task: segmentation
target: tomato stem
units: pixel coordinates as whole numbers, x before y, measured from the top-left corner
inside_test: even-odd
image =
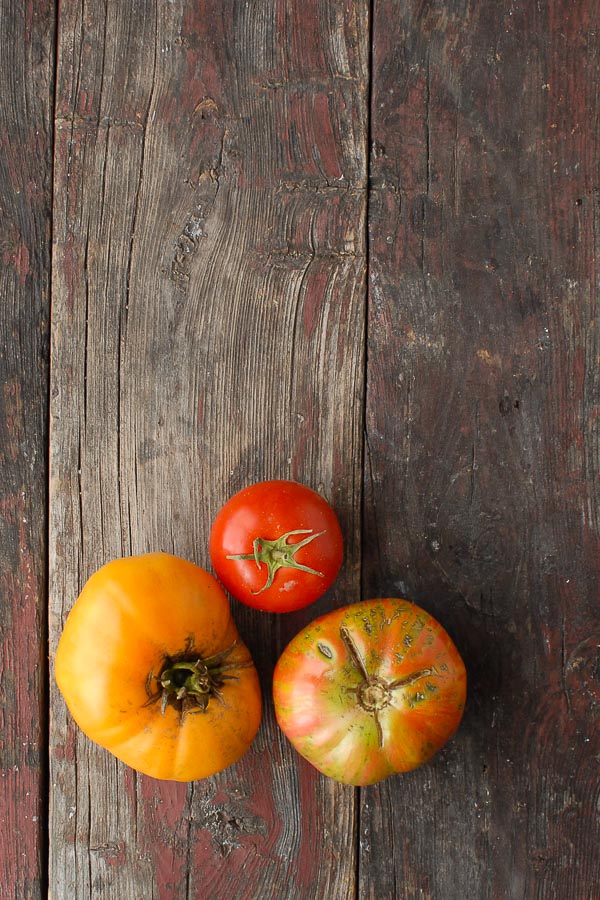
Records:
[[[363,677],[367,682],[369,679],[369,675],[364,662],[352,637],[348,628],[343,624],[340,628],[340,636],[350,656],[352,661]]]
[[[229,674],[252,664],[248,662],[226,663],[237,642],[222,652],[204,658],[192,645],[194,640],[190,638],[183,652],[174,656],[166,656],[162,667],[158,675],[150,673],[147,680],[148,704],[160,700],[161,710],[163,715],[169,705],[177,709],[182,718],[189,712],[205,712],[212,697],[224,704],[221,688],[229,680],[237,680],[237,675]],[[152,683],[156,682],[156,689],[151,691]]]
[[[430,677],[433,675],[438,675],[434,667],[426,667],[402,678],[401,678],[389,683],[388,687],[392,690],[403,687],[412,685],[422,678],[426,677]]]
[[[231,560],[254,560],[258,569],[264,564],[267,568],[267,580],[263,587],[251,593],[257,595],[270,588],[273,583],[276,572],[281,568],[290,568],[305,572],[323,578],[323,573],[300,563],[294,558],[299,549],[326,533],[323,531],[315,534],[311,529],[298,529],[287,532],[274,540],[270,540],[260,537],[253,539],[253,553],[226,556]],[[289,544],[287,539],[293,536],[303,534],[308,536],[302,540],[295,543]]]
[[[375,674],[370,674],[348,627],[343,624],[340,628],[340,637],[354,666],[359,672],[363,680],[357,687],[346,689],[351,693],[356,695],[358,705],[366,712],[372,715],[376,726],[379,748],[384,746],[384,735],[379,713],[393,701],[392,692],[397,689],[413,685],[422,678],[438,674],[434,667],[426,667],[401,678],[389,682]]]

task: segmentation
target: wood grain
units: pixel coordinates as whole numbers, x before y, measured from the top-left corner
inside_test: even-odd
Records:
[[[55,691],[52,696],[50,885],[54,896],[118,898],[279,898],[286,896],[345,898],[355,893],[354,791],[326,782],[296,758],[275,729],[269,697],[271,671],[279,651],[301,624],[342,597],[358,596],[364,348],[368,4],[201,2],[105,4],[64,2],[60,6],[54,201],[50,551],[51,648],[82,583],[100,564],[114,556],[160,548],[208,565],[207,541],[211,520],[224,499],[250,481],[283,476],[310,483],[334,503],[347,538],[347,560],[336,590],[308,613],[278,618],[235,608],[236,617],[263,674],[266,720],[252,751],[232,770],[188,788],[136,776],[78,734]]]
[[[2,561],[0,576],[0,815],[3,837],[0,843],[0,897],[37,898],[45,885],[46,790],[45,769],[47,713],[46,692],[46,573],[48,358],[52,142],[52,121],[54,6],[48,2],[13,4],[1,0],[0,11],[0,213],[2,218],[0,276],[0,557]]]
[[[599,126],[600,53],[596,3],[386,0],[358,3],[180,0],[126,4],[0,2],[0,207],[3,223],[0,275],[0,548],[2,556],[0,619],[0,898],[57,898],[377,898],[594,898],[600,881],[598,857],[598,672],[600,339],[597,307],[600,241]],[[208,566],[206,544],[212,516],[227,497],[250,480],[293,477],[321,490],[340,514],[348,554],[335,590],[309,610],[279,618],[233,607],[262,673],[266,720],[252,751],[233,769],[193,786],[162,784],[134,774],[80,736],[54,687],[46,697],[46,625],[53,653],[64,618],[88,574],[113,556],[164,548]],[[460,733],[430,766],[358,793],[326,781],[292,753],[274,725],[269,694],[273,663],[287,640],[315,614],[357,597],[403,594],[438,615],[464,654],[470,677],[469,705]],[[46,757],[47,714],[51,729],[49,778]],[[48,341],[52,269],[51,348]]]
[[[600,880],[598,846],[598,586],[599,576],[598,385],[599,85],[600,47],[592,24],[594,4],[479,3],[376,0],[374,11],[368,354],[366,426],[364,586],[366,595],[406,595],[438,616],[457,641],[470,673],[470,700],[460,733],[431,766],[363,793],[361,808],[360,897],[592,898]]]

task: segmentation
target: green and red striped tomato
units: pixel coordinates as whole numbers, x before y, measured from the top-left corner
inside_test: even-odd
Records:
[[[408,601],[390,598],[367,600],[329,613],[313,621],[290,642],[275,667],[273,689],[277,722],[296,750],[321,772],[341,782],[356,785],[373,784],[393,774],[414,769],[429,760],[454,734],[462,718],[466,697],[466,669],[449,635],[429,613]]]

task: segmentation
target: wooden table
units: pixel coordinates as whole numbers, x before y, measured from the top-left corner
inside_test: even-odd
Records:
[[[600,892],[599,826],[600,335],[599,20],[598,0],[226,0],[0,1],[1,417],[0,798],[0,898],[71,900],[388,898],[593,900]],[[312,608],[284,617],[233,607],[262,674],[266,711],[257,741],[241,762],[218,776],[188,786],[141,777],[82,737],[53,684],[52,658],[64,618],[89,574],[110,558],[162,548],[208,567],[207,537],[216,510],[239,487],[271,476],[299,480],[323,492],[339,514],[347,550],[336,586]],[[275,726],[269,691],[272,668],[285,643],[318,612],[370,596],[406,596],[435,614],[454,638],[468,666],[470,700],[458,735],[428,766],[362,791],[326,780],[294,754]]]

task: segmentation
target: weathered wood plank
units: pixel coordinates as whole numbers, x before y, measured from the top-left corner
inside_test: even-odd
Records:
[[[45,802],[46,710],[46,535],[49,283],[50,279],[50,222],[52,155],[51,108],[53,92],[54,28],[54,3],[44,2],[15,4],[1,0],[0,9],[0,212],[2,219],[0,279],[0,557],[2,561],[0,577],[0,818],[3,836],[0,842],[0,897],[39,898],[45,882]]]
[[[368,4],[201,2],[98,4],[65,0],[60,10],[56,135],[52,358],[50,629],[53,650],[64,618],[85,578],[103,561],[120,554],[162,548],[208,565],[207,540],[212,518],[225,498],[248,482],[267,477],[290,477],[309,483],[333,501],[347,538],[347,559],[334,593],[303,614],[279,618],[236,608],[236,617],[262,671],[267,713],[254,749],[234,769],[191,787],[154,782],[126,770],[79,735],[55,692],[52,697],[51,768],[51,883],[55,896],[118,898],[352,896],[355,888],[354,792],[326,782],[294,756],[275,728],[270,701],[270,676],[278,651],[300,626],[337,599],[358,596],[364,322]]]
[[[594,1],[505,4],[376,0],[374,16],[373,146],[370,212],[370,277],[365,540],[365,593],[405,595],[429,608],[448,627],[465,657],[471,680],[467,715],[457,738],[430,766],[365,793],[361,810],[360,897],[509,898],[594,897],[600,881],[597,820],[599,671],[598,666],[599,511],[598,448],[599,382],[598,259],[600,214],[598,181],[600,50]]]

